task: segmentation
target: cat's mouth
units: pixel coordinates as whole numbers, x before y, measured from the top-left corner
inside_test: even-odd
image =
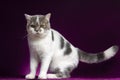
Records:
[[[45,33],[41,31],[37,32],[33,35],[37,36],[41,36]]]
[[[42,28],[41,28],[37,31],[36,32],[37,35],[44,33],[44,29]]]
[[[40,35],[42,34],[38,32],[34,35]]]

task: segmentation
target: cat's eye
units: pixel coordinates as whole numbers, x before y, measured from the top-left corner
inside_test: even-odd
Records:
[[[45,27],[45,25],[40,25],[40,27]]]
[[[34,25],[33,25],[29,25],[33,28],[37,27]]]

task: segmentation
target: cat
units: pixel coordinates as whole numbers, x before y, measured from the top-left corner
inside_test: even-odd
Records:
[[[51,13],[49,13],[45,15],[31,15],[25,14],[25,16],[27,23],[26,29],[27,29],[28,42],[30,53],[30,73],[25,76],[26,79],[34,79],[36,74],[36,68],[37,68],[39,63],[41,63],[40,72],[38,76],[38,79],[44,79],[51,78],[55,79],[68,78],[70,77],[70,73],[78,66],[79,61],[92,64],[93,63],[97,63],[105,61],[111,58],[116,54],[118,50],[118,46],[116,45],[112,46],[106,50],[95,54],[91,54],[86,52],[82,50],[77,48],[74,46],[68,41],[57,31],[51,28],[50,21]],[[47,74],[48,70],[49,70],[53,73]]]

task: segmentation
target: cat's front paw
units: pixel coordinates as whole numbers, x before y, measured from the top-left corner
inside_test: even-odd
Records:
[[[31,74],[28,74],[24,77],[27,79],[35,79],[35,75]]]
[[[39,74],[38,79],[47,79],[47,75],[40,75]]]

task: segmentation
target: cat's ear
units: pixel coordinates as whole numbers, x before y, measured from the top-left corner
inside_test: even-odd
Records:
[[[26,19],[29,20],[31,19],[31,16],[27,14],[24,14]]]
[[[49,13],[45,15],[45,17],[49,22],[51,15],[51,13]]]

